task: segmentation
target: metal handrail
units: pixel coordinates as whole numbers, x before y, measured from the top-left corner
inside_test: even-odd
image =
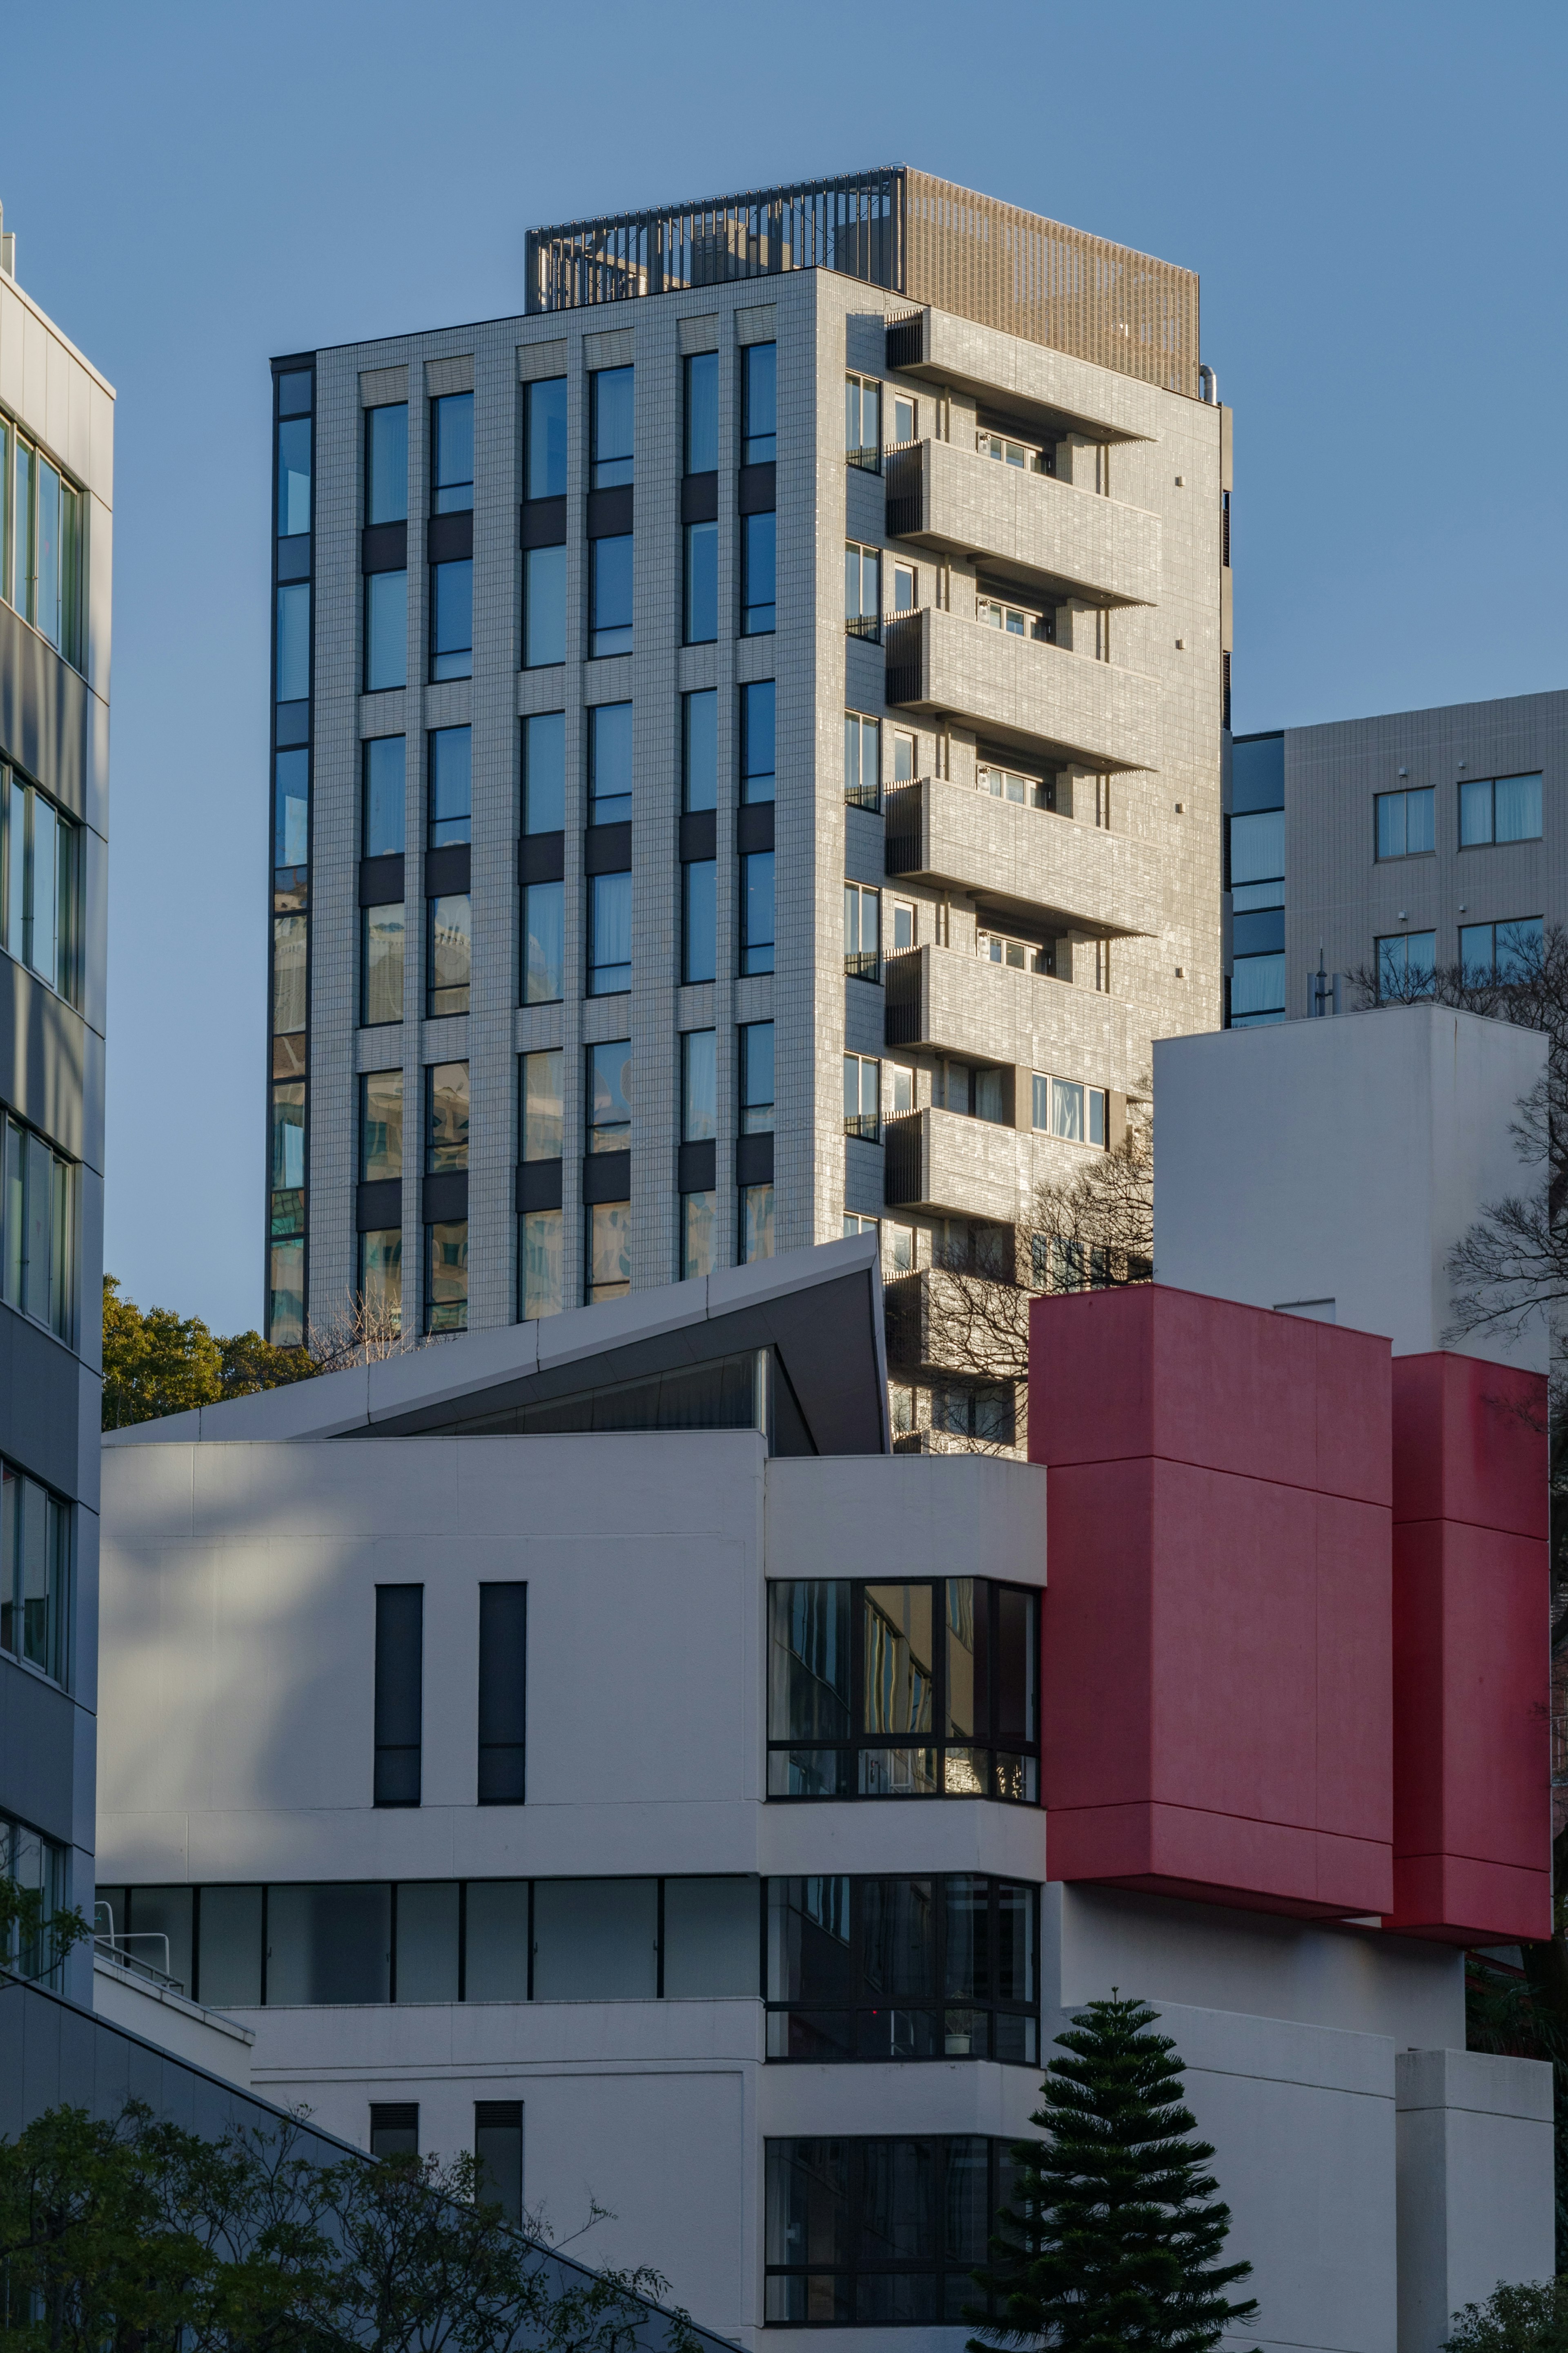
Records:
[[[845,787],[845,800],[847,805],[879,813],[882,807],[882,787],[877,784],[858,783],[853,785],[847,784]]]
[[[875,982],[880,981],[880,951],[845,952],[845,969],[847,976],[857,977]]]
[[[880,614],[846,616],[846,629],[848,636],[877,642],[880,638],[882,623]]]
[[[845,1113],[844,1122],[846,1137],[856,1137],[877,1144],[881,1141],[881,1117],[876,1113]]]
[[[881,470],[881,445],[872,444],[846,448],[846,461],[849,466],[872,473],[879,473]]]

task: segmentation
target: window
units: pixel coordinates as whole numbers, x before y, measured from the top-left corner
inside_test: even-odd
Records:
[[[984,929],[976,929],[976,951],[982,959],[1026,972],[1049,975],[1054,972],[1055,957],[1052,952],[1037,943],[1015,938]]]
[[[362,856],[367,859],[405,852],[405,739],[402,735],[368,740],[362,746]],[[280,760],[285,756],[304,758],[303,754],[279,755]]]
[[[629,483],[633,480],[634,412],[634,370],[630,365],[595,372],[590,377],[592,464],[591,487],[596,490]]]
[[[715,808],[717,797],[717,691],[706,690],[686,694],[682,698],[682,809],[689,812]]]
[[[303,1081],[275,1082],[271,1089],[270,1187],[275,1193],[279,1190],[301,1191],[305,1184],[305,1085]]]
[[[524,668],[533,668],[563,663],[565,657],[566,548],[563,545],[532,548],[525,552],[525,617]]]
[[[622,1297],[630,1291],[630,1202],[595,1202],[589,1207],[587,1241],[587,1298],[590,1304]]]
[[[365,522],[372,526],[407,519],[407,405],[402,403],[372,408],[365,415]]]
[[[0,486],[0,590],[16,611],[79,670],[83,667],[82,528],[83,497],[46,457],[0,418],[0,459],[7,478]]]
[[[290,1035],[305,1029],[307,987],[307,919],[301,913],[275,915],[273,922],[273,1035]]]
[[[741,354],[742,386],[742,464],[773,462],[776,453],[776,345],[771,343],[743,346]]]
[[[9,1117],[0,1119],[0,1138],[4,1150],[3,1195],[0,1198],[0,1247],[3,1250],[3,1293],[5,1303],[42,1324],[68,1343],[74,1335],[76,1179],[73,1165],[55,1152],[44,1137]]]
[[[1032,1123],[1035,1129],[1065,1140],[1103,1146],[1106,1142],[1106,1091],[1037,1073],[1033,1077],[1033,1102]]]
[[[470,391],[437,397],[431,404],[432,444],[432,513],[440,514],[473,509],[475,428],[474,424],[474,394]]]
[[[631,876],[629,871],[595,875],[589,880],[588,995],[592,997],[628,990],[631,985]]]
[[[976,782],[978,790],[1018,805],[1047,809],[1055,809],[1057,798],[1054,775],[1048,778],[1016,771],[991,763],[983,763],[978,766]]]
[[[1379,860],[1435,852],[1435,792],[1430,788],[1381,794],[1374,797],[1376,856]],[[1282,872],[1283,814],[1266,813],[1278,826],[1281,849],[1280,868]],[[1233,866],[1236,845],[1235,828],[1247,826],[1247,818],[1233,818]],[[1465,838],[1463,828],[1465,786],[1461,788],[1461,842]]]
[[[774,853],[770,850],[746,853],[741,858],[742,880],[742,925],[741,970],[743,976],[774,970]]]
[[[932,1107],[1009,1124],[1004,1100],[1003,1072],[995,1067],[981,1068],[950,1058],[939,1058],[932,1073],[931,1096]]]
[[[908,1067],[890,1062],[888,1066],[889,1091],[889,1114],[895,1116],[907,1113],[914,1109],[914,1072]]]
[[[774,1207],[774,1189],[771,1182],[742,1187],[738,1262],[745,1264],[771,1259],[774,1252],[773,1227]]]
[[[846,1135],[875,1143],[881,1141],[880,1101],[880,1060],[851,1053],[844,1056],[844,1124]]]
[[[895,447],[906,447],[918,438],[918,403],[912,396],[894,392],[892,398],[892,442]]]
[[[684,359],[684,472],[689,475],[716,471],[718,464],[718,355],[716,351],[690,354]]]
[[[592,707],[589,713],[590,824],[601,824],[630,820],[632,813],[633,782],[633,704],[629,701]]]
[[[851,2061],[985,2059],[1034,2066],[1038,2061],[1036,1886],[966,1874],[914,1878],[786,1877],[768,1881],[767,1977],[769,2060]]]
[[[845,1238],[853,1238],[864,1233],[876,1234],[879,1230],[879,1220],[872,1217],[846,1212],[843,1219],[843,1233]]]
[[[845,884],[845,969],[847,976],[877,982],[880,980],[879,927],[880,894],[876,889],[854,883]]]
[[[1234,958],[1229,994],[1229,1027],[1239,1028],[1268,1025],[1283,1020],[1285,1001],[1285,959],[1282,953],[1240,955]]]
[[[466,1330],[468,1324],[468,1221],[464,1220],[434,1223],[426,1227],[426,1329],[430,1335]]]
[[[630,533],[595,539],[589,543],[590,596],[590,655],[596,659],[632,651],[633,639],[633,537]]]
[[[481,1805],[521,1804],[524,1799],[524,1762],[526,1674],[526,1584],[520,1582],[479,1584],[479,1613],[478,1736],[478,1803]]]
[[[311,522],[312,426],[309,414],[279,421],[277,431],[277,537],[289,538],[310,533]]]
[[[775,795],[774,740],[775,689],[773,680],[743,685],[741,690],[742,743],[742,802],[749,804],[773,801]]]
[[[913,781],[917,776],[918,740],[914,734],[902,731],[894,731],[892,737],[893,758],[892,762],[893,782],[898,783]]]
[[[417,2104],[372,2104],[369,2142],[372,2158],[379,2159],[405,2155],[417,2155],[419,2148],[418,2128],[419,2112]]]
[[[563,991],[564,944],[564,883],[558,881],[528,884],[523,890],[522,1002],[531,1004],[560,1001]]]
[[[526,497],[530,500],[564,495],[566,489],[567,467],[567,379],[552,378],[530,383],[525,389]]]
[[[908,1274],[915,1270],[915,1240],[913,1227],[887,1220],[884,1225],[885,1267],[889,1277]]]
[[[358,1236],[358,1291],[367,1314],[393,1334],[401,1331],[402,1311],[401,1264],[402,1238],[400,1229],[390,1229],[364,1231]]]
[[[1542,918],[1537,917],[1461,926],[1459,930],[1459,959],[1467,981],[1506,985],[1522,980],[1540,970],[1543,938]]]
[[[629,1040],[595,1043],[588,1048],[588,1150],[591,1155],[625,1152],[630,1148],[632,1118],[632,1064]]]
[[[890,902],[889,914],[888,953],[891,955],[903,953],[916,945],[918,941],[918,923],[916,905],[912,902],[898,900]]]
[[[80,883],[80,828],[16,772],[0,765],[0,816],[4,821],[4,887],[0,891],[0,944],[67,1001],[75,1002],[79,994],[78,916]]]
[[[1231,892],[1233,961],[1228,989],[1228,1026],[1242,1029],[1275,1025],[1285,1018],[1286,979],[1283,934],[1285,828],[1283,807],[1246,809],[1229,818],[1227,830],[1228,885]],[[1410,855],[1425,838],[1427,850],[1432,845],[1429,793],[1380,797],[1376,816],[1378,855]],[[1239,798],[1283,796],[1282,738],[1237,745],[1232,789]]]
[[[1542,776],[1536,774],[1486,780],[1463,780],[1459,786],[1459,847],[1542,839]]]
[[[310,587],[308,581],[279,586],[276,593],[276,701],[285,702],[307,700],[310,691]]]
[[[362,909],[362,1026],[374,1026],[403,1020],[405,937],[405,908],[400,902]]]
[[[39,1898],[42,1915],[47,1921],[66,1904],[67,1850],[10,1818],[0,1814],[0,1873]],[[55,1980],[58,1967],[54,1938],[46,1936],[24,1945],[18,1924],[0,1946],[0,1960],[20,1978]]]
[[[376,691],[404,687],[406,682],[407,637],[407,570],[372,573],[365,577],[364,662],[364,691]],[[281,611],[279,618],[279,662],[281,673],[283,635]]]
[[[774,1026],[771,1021],[745,1024],[740,1030],[741,1134],[772,1133],[774,1124]]]
[[[274,791],[274,853],[275,888],[299,887],[309,856],[309,752],[300,748],[278,752],[275,755]]]
[[[564,828],[565,769],[564,712],[551,712],[528,716],[523,723],[524,833],[528,835],[562,831]]]
[[[1375,943],[1380,995],[1397,998],[1424,992],[1431,982],[1435,967],[1435,931],[1380,937]],[[1463,937],[1461,934],[1461,956],[1463,953]]]
[[[470,677],[472,670],[473,609],[473,565],[469,559],[434,564],[431,567],[431,679],[435,681]]]
[[[880,722],[853,712],[845,712],[844,789],[846,803],[876,812],[881,806],[881,779]]]
[[[981,624],[1016,637],[1048,642],[1055,638],[1054,615],[1046,615],[1034,608],[1024,608],[1007,601],[982,596],[976,599],[976,618]]]
[[[878,380],[851,374],[846,377],[846,452],[851,463],[879,467],[881,440],[880,419],[881,385]]]
[[[970,1577],[934,1582],[861,1584],[842,1579],[780,1581],[770,1586],[769,1796],[774,1798],[984,1796],[1034,1804],[1037,1800],[1037,1598],[1034,1591]]]
[[[304,1244],[302,1237],[282,1238],[274,1233],[269,1246],[268,1335],[273,1345],[286,1347],[302,1345],[305,1335],[304,1314]]]
[[[704,1141],[717,1136],[716,1031],[710,1029],[683,1033],[681,1039],[681,1142]]]
[[[874,547],[850,543],[846,545],[845,567],[846,624],[848,634],[876,639],[880,636],[880,551]]]
[[[440,895],[427,901],[427,1013],[431,1018],[468,1013],[471,967],[471,896],[466,893]]]
[[[521,1056],[521,1157],[524,1163],[561,1159],[563,1148],[563,1050],[552,1048]]]
[[[521,1219],[520,1313],[523,1320],[531,1320],[561,1312],[563,1305],[563,1214],[560,1208],[526,1212]]]
[[[687,645],[716,641],[718,631],[718,524],[712,521],[689,523],[685,526],[683,638]]]
[[[8,1463],[0,1463],[0,1651],[30,1664],[62,1684],[68,1681],[71,1507]]]
[[[477,2167],[476,2200],[499,2207],[506,2221],[520,2227],[522,2220],[522,2104],[519,2102],[476,2102],[474,2148]]]
[[[918,604],[918,575],[914,566],[903,563],[895,563],[893,569],[893,588],[892,609],[896,614],[915,610]]]
[[[1015,1442],[1016,1419],[1014,1391],[1010,1383],[952,1383],[934,1385],[931,1394],[931,1430],[964,1441],[1009,1446]]]
[[[428,846],[433,849],[471,841],[471,729],[463,726],[432,730],[429,735]]]
[[[681,1196],[681,1229],[679,1280],[704,1278],[714,1271],[716,1261],[716,1193],[711,1190],[689,1192]]]
[[[1009,2144],[972,2135],[890,2139],[842,2137],[767,2140],[764,2320],[798,2327],[963,2322],[978,2297],[973,2273],[985,2263],[995,2216],[1012,2194]]]
[[[1054,447],[1050,449],[996,432],[982,430],[976,432],[976,448],[978,454],[1017,469],[1050,474],[1055,471]]]
[[[421,1796],[423,1587],[417,1583],[375,1587],[374,1717],[374,1803],[377,1807],[416,1807]]]
[[[714,860],[687,860],[682,863],[682,984],[713,981],[716,976],[716,863]]]
[[[432,1176],[468,1169],[470,1103],[469,1066],[466,1060],[429,1065],[426,1070],[425,1173]]]
[[[1283,808],[1232,817],[1229,821],[1229,883],[1234,892],[1240,887],[1276,882],[1284,873],[1285,824]],[[1283,904],[1282,884],[1279,897],[1247,899],[1247,907]]]

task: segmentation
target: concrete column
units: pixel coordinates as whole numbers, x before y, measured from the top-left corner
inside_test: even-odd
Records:
[[[1435,2353],[1449,2334],[1453,2314],[1466,2304],[1482,2302],[1500,2284],[1551,2279],[1555,2270],[1551,2068],[1543,2063],[1458,2051],[1410,2049],[1395,2055],[1398,2353]]]

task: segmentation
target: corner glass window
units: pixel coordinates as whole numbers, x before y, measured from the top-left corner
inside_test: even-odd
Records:
[[[365,522],[370,526],[406,520],[407,511],[408,448],[406,403],[374,407],[365,413]]]
[[[311,481],[312,423],[309,417],[279,422],[278,428],[277,529],[279,539],[309,533],[311,526]]]
[[[567,379],[554,378],[532,382],[525,387],[526,496],[530,500],[564,495],[566,489],[567,465]]]
[[[276,613],[276,701],[284,702],[307,700],[310,691],[310,587],[309,582],[297,582],[278,587]]]
[[[301,748],[277,753],[275,756],[274,783],[274,854],[275,887],[289,887],[300,880],[309,857],[309,753]]]
[[[474,396],[471,391],[437,397],[432,404],[432,512],[438,514],[473,508],[474,460]]]
[[[789,1580],[770,1586],[769,1793],[771,1798],[971,1797],[1037,1803],[1038,1784],[1037,1699],[1037,1595],[1032,1590],[970,1577],[944,1581],[863,1585],[847,1580]]]
[[[634,417],[634,368],[626,366],[595,372],[590,378],[591,398],[592,488],[600,489],[630,483],[633,479]]]
[[[1013,2195],[1010,2144],[971,2135],[896,2139],[837,2136],[766,2141],[764,2320],[770,2325],[797,2327],[963,2324],[978,2301],[973,2273],[985,2263],[996,2217]]]

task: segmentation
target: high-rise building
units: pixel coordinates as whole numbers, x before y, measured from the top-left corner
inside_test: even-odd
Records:
[[[1234,740],[1227,818],[1227,1026],[1248,1027],[1352,1008],[1370,988],[1402,996],[1433,970],[1460,968],[1481,983],[1506,978],[1542,939],[1543,927],[1568,922],[1568,839],[1555,830],[1568,769],[1568,691],[1559,690],[1249,734]]]
[[[41,1894],[46,1908],[92,1902],[95,1704],[92,1636],[97,1609],[110,564],[114,391],[16,281],[15,235],[0,234],[0,1872]],[[51,1974],[91,2007],[91,1959],[79,1951]]]
[[[496,1327],[877,1226],[889,1282],[1011,1248],[1037,1179],[1069,1174],[1116,1140],[1148,1081],[1153,1037],[1218,1026],[1220,762],[1229,665],[1229,420],[1199,359],[1197,280],[1190,272],[902,168],[532,232],[522,314],[277,359],[268,1331],[287,1343],[360,1295],[420,1333]],[[894,1414],[910,1444],[1014,1438],[1012,1389],[923,1362],[929,1317],[904,1315]]]

